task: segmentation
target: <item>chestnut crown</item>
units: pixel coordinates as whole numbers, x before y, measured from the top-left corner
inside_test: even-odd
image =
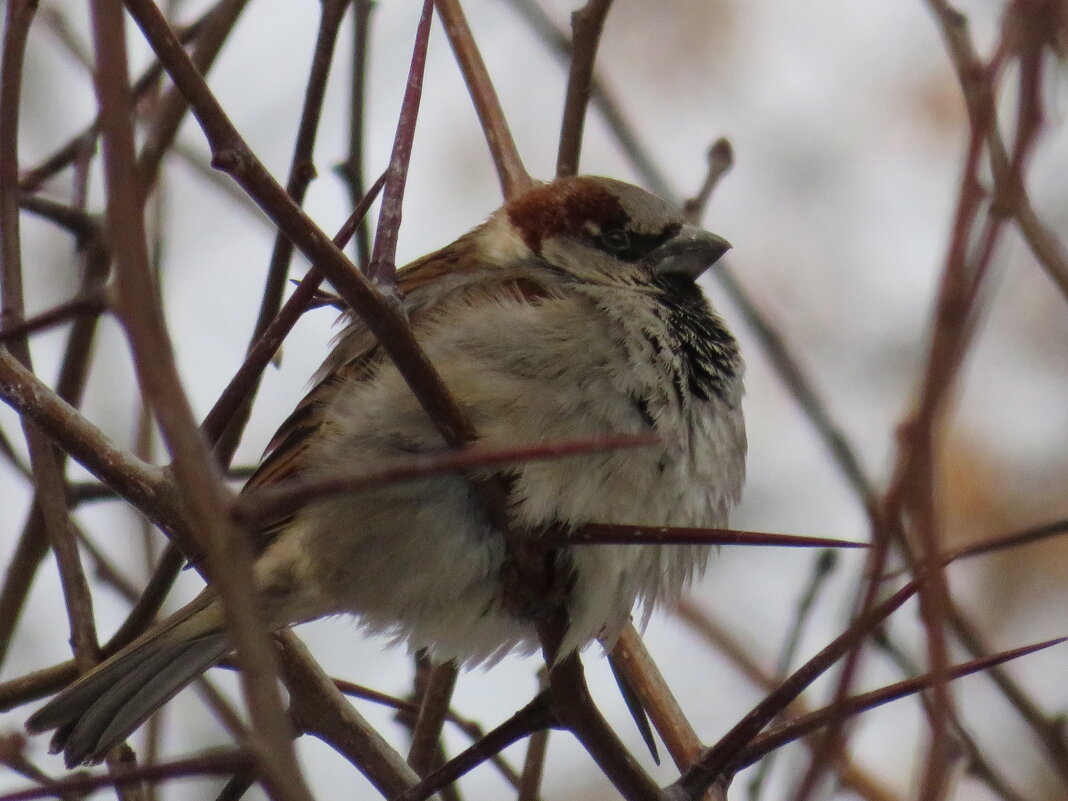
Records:
[[[596,283],[632,283],[646,281],[659,275],[681,275],[694,280],[731,247],[723,238],[686,223],[680,211],[668,202],[636,186],[603,177],[580,176],[563,178],[537,186],[506,204],[500,211],[532,256],[580,280]]]

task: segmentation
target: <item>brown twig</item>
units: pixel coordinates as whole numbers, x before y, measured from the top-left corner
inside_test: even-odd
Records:
[[[879,625],[919,591],[922,580],[914,579],[882,602],[869,608],[855,618],[847,629],[763,698],[759,703],[713,746],[704,753],[699,761],[683,774],[676,784],[692,798],[700,797],[716,780],[723,776],[736,757],[758,733],[809,685],[839,659],[853,650],[875,626]]]
[[[344,697],[333,683],[311,658],[301,642],[288,631],[279,635],[282,646],[281,657],[287,685],[296,704],[291,712],[299,729],[326,742],[352,763],[385,797],[394,798],[418,783],[419,778],[399,753],[387,744]]]
[[[311,797],[300,775],[275,680],[277,666],[261,615],[252,596],[251,547],[244,534],[226,520],[226,490],[207,445],[199,431],[181,387],[149,263],[143,221],[144,171],[136,162],[133,129],[133,103],[129,90],[122,7],[104,0],[93,1],[93,31],[97,62],[96,83],[101,112],[107,192],[107,225],[115,260],[117,313],[130,339],[137,376],[174,459],[173,468],[187,514],[207,553],[229,632],[243,666],[241,677],[253,725],[250,741],[265,783],[274,797],[288,801],[304,801]]]
[[[734,159],[733,149],[729,141],[725,138],[718,138],[709,149],[707,156],[707,170],[704,182],[696,195],[686,200],[681,207],[688,221],[694,224],[699,223],[709,202],[713,192],[726,173],[732,168]]]
[[[654,544],[669,545],[674,544],[775,546],[782,547],[812,547],[867,548],[867,543],[839,540],[831,538],[813,537],[730,529],[673,527],[591,523],[573,531],[550,532],[546,537],[560,544]]]
[[[147,190],[154,185],[163,159],[173,142],[189,108],[189,101],[179,87],[169,87],[153,105],[153,113],[138,157],[138,166]],[[188,58],[201,75],[207,74],[249,0],[219,0],[216,6],[204,18],[198,31],[192,53]],[[175,39],[181,41],[176,33]]]
[[[703,748],[699,738],[646,648],[634,626],[628,622],[611,652],[614,665],[625,674],[630,685],[638,695],[656,730],[663,740],[677,767],[681,770],[688,768],[697,760]]]
[[[528,739],[527,748],[522,771],[517,787],[517,801],[538,801],[542,784],[545,767],[550,729],[546,727],[533,732]],[[540,690],[544,693],[548,685],[547,669],[538,670],[538,678]]]
[[[22,191],[31,193],[39,189],[41,185],[59,172],[86,155],[94,154],[96,141],[99,134],[99,117],[88,126],[40,162],[37,166],[20,176],[19,186]],[[162,66],[157,60],[145,70],[134,84],[132,90],[135,98],[140,99],[154,91],[163,73]],[[197,20],[179,31],[179,38],[184,43],[191,41],[204,29],[205,24],[218,10],[218,5],[207,11]]]
[[[758,658],[726,630],[725,626],[710,613],[697,607],[692,600],[684,598],[677,607],[676,614],[699,637],[710,644],[723,654],[731,665],[744,675],[762,692],[772,692],[782,684],[782,677],[772,675],[764,669]],[[842,785],[867,801],[901,801],[877,779],[857,766],[846,754],[842,754],[838,765],[839,777]],[[808,713],[809,709],[799,697],[782,709],[779,716],[790,720]],[[815,741],[807,737],[805,742],[811,748]]]
[[[291,158],[286,190],[298,206],[303,204],[307,189],[316,174],[314,163],[314,150],[328,78],[341,23],[351,0],[325,0],[321,4],[320,23],[304,96],[304,102]],[[275,319],[280,309],[294,251],[293,243],[280,232],[276,232],[259,310],[249,344],[250,351]],[[223,465],[229,464],[245,429],[259,384],[257,380],[245,394],[245,401],[230,417],[225,432],[215,444],[215,452]]]
[[[590,96],[596,55],[606,18],[613,0],[588,0],[583,7],[572,12],[571,19],[572,33],[570,67],[561,126],[556,171],[558,177],[575,175],[578,171],[586,114]]]
[[[0,351],[0,397],[8,405],[37,424],[51,439],[95,476],[173,535],[190,543],[171,480],[162,469],[145,463],[133,456],[85,418],[7,353]]]
[[[250,765],[254,761],[246,750],[233,749],[226,751],[207,753],[186,759],[136,767],[126,772],[116,772],[109,775],[77,773],[42,787],[35,787],[20,791],[11,792],[0,795],[0,801],[33,801],[67,793],[84,795],[101,788],[125,786],[145,781],[158,782],[185,777],[227,775]]]
[[[82,208],[62,203],[36,195],[23,192],[18,199],[21,208],[53,223],[66,230],[75,237],[77,242],[82,243],[91,238],[99,235],[99,223]]]
[[[102,285],[97,285],[67,301],[17,323],[0,330],[0,342],[23,337],[69,322],[73,318],[99,315],[107,311],[109,305],[107,287]]]
[[[1022,180],[1013,177],[1014,171],[996,120],[988,119],[985,134],[996,191],[1003,210],[1012,216],[1034,255],[1063,295],[1068,299],[1068,254],[1056,236],[1037,216],[1023,187]],[[970,37],[967,17],[944,0],[928,0],[927,4],[938,25],[962,90],[963,96],[971,116],[982,115],[984,108],[993,108],[992,85],[984,78],[984,70]],[[1037,28],[1038,34],[1055,35],[1059,25],[1041,17],[1057,10],[1056,3],[1034,3],[1029,11],[1040,17]],[[1028,6],[1014,3],[1014,14]]]
[[[200,426],[211,443],[218,441],[238,408],[243,404],[260,376],[300,317],[310,306],[323,279],[322,273],[313,267],[305,276],[272,322],[249,350],[244,361],[217,400]],[[353,232],[364,217],[383,186],[385,176],[383,173],[356,207],[353,213],[334,238],[334,243],[340,248],[344,246]]]
[[[443,725],[448,715],[452,697],[458,674],[458,667],[454,661],[429,666],[426,682],[419,699],[419,709],[411,729],[411,741],[407,761],[414,771],[421,776],[426,776],[435,765],[438,757]]]
[[[620,435],[527,445],[497,447],[487,444],[478,444],[442,453],[378,460],[371,465],[294,479],[245,493],[235,502],[234,512],[242,521],[252,524],[292,511],[311,501],[338,494],[406,480],[417,480],[440,474],[462,472],[477,468],[565,458],[581,454],[650,446],[660,438],[644,435]]]
[[[604,119],[610,132],[615,136],[622,151],[646,184],[654,193],[668,199],[672,197],[672,190],[650,154],[626,119],[621,103],[595,71],[591,78],[590,97],[593,106]],[[534,0],[512,0],[511,4],[525,19],[537,35],[561,61],[570,64],[571,52],[571,39]]]
[[[831,548],[820,552],[815,558],[809,579],[795,607],[793,618],[788,629],[778,660],[773,686],[785,678],[794,662],[801,643],[802,633],[814,607],[818,596],[837,566],[837,552]],[[773,767],[775,754],[770,754],[758,766],[748,784],[748,791],[751,799],[757,799],[767,777]],[[846,756],[843,752],[840,756],[840,770],[845,768]]]
[[[433,0],[425,0],[417,28],[406,88],[400,112],[390,160],[387,170],[383,197],[373,249],[367,271],[368,277],[371,281],[388,290],[394,286],[396,277],[396,251],[402,215],[402,204],[422,93],[422,88],[433,8]]]
[[[548,693],[542,692],[530,703],[515,713],[506,721],[489,732],[467,749],[398,796],[392,801],[422,801],[513,744],[537,731],[556,725],[548,700]]]
[[[1003,801],[1025,801],[1025,796],[1013,788],[994,766],[984,755],[981,748],[958,717],[954,716],[950,720],[953,731],[953,737],[963,750],[968,772],[984,783]],[[914,677],[923,672],[912,659],[885,634],[885,630],[875,632],[873,642],[905,675]],[[930,701],[926,693],[919,693],[918,698],[930,714]]]
[[[998,653],[992,656],[949,667],[942,675],[931,673],[848,698],[839,709],[829,706],[770,730],[757,738],[747,747],[741,751],[731,765],[729,770],[736,772],[752,764],[770,752],[808,733],[835,721],[842,714],[853,716],[898,699],[932,688],[944,680],[955,680],[1065,642],[1067,638],[1058,638]]]
[[[491,81],[467,23],[458,0],[436,0],[436,7],[473,101],[495,165],[503,194],[506,199],[514,198],[528,189],[533,182],[523,165]]]
[[[6,119],[0,126],[0,174],[12,180],[4,181],[5,188],[0,193],[0,234],[5,240],[0,249],[0,291],[3,297],[0,324],[5,331],[17,330],[24,321],[23,287],[16,176],[18,175],[17,135],[22,66],[29,27],[36,5],[17,3],[14,8],[9,8],[5,26],[3,58],[0,68],[0,115]],[[23,418],[23,426],[28,446],[35,487],[35,499],[43,529],[47,534],[57,558],[75,658],[81,670],[88,670],[98,659],[98,647],[92,613],[91,598],[70,524],[63,478],[58,457],[43,432],[27,419]],[[5,344],[15,358],[30,370],[30,352],[25,329],[21,335],[10,336]]]
[[[374,0],[354,0],[352,59],[350,83],[349,135],[346,159],[334,169],[342,178],[348,190],[351,202],[354,208],[365,194],[365,185],[363,164],[365,149],[366,90],[371,17],[375,7]],[[371,239],[369,225],[363,219],[355,232],[356,248],[356,264],[365,272],[370,260]]]

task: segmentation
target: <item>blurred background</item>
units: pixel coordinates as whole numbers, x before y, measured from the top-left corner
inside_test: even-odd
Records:
[[[678,199],[694,194],[703,182],[706,149],[720,135],[733,143],[736,165],[716,190],[703,224],[731,240],[730,269],[781,333],[879,487],[892,467],[897,425],[914,400],[958,188],[968,127],[958,85],[935,24],[924,3],[888,1],[617,0],[605,29],[597,69]],[[946,543],[957,544],[1068,516],[1068,311],[1065,300],[1012,230],[995,258],[992,302],[966,363],[941,456],[940,497]],[[193,166],[210,160],[196,123],[187,121],[179,138],[184,155],[166,162],[154,214],[168,317],[187,391],[202,418],[243,358],[274,234],[264,217]],[[747,359],[748,486],[731,524],[741,528],[865,540],[870,534],[866,512],[712,275],[705,289],[741,339]],[[400,264],[452,240],[500,205],[498,185],[474,112],[439,25],[435,22],[400,236]],[[208,78],[210,85],[250,145],[277,177],[286,175],[320,8],[310,0],[253,0]],[[466,0],[465,8],[530,173],[547,179],[553,172],[567,69],[508,0]],[[981,623],[991,647],[1006,648],[1068,633],[1068,543],[1061,539],[952,567],[951,590]],[[691,595],[773,670],[816,557],[815,552],[725,547]],[[31,36],[23,96],[20,161],[33,166],[93,119],[92,78],[56,34],[61,23],[77,41],[90,42],[85,6],[44,0]],[[704,742],[711,742],[762,696],[733,666],[669,612],[660,610],[646,628],[647,643]],[[366,171],[373,179],[388,161],[420,4],[392,1],[375,6],[370,47]],[[983,676],[953,686],[962,714],[1000,769],[1032,800],[1064,798],[1034,738]],[[336,313],[329,309],[308,313],[286,342],[278,369],[269,370],[235,464],[253,464],[329,348]],[[908,699],[864,716],[854,730],[855,759],[898,798],[911,798],[927,735],[918,703]],[[332,674],[401,696],[411,689],[411,658],[345,619],[305,625],[297,631]],[[1029,173],[1032,202],[1053,232],[1068,232],[1068,70],[1050,63],[1047,125]],[[347,153],[349,41],[342,36],[316,153],[318,174],[305,206],[324,230],[334,232],[348,215],[349,199],[333,169]],[[119,442],[133,444],[141,407],[125,344],[115,321],[105,320],[84,410]],[[40,571],[0,680],[69,658],[65,617],[53,563]],[[29,214],[22,217],[29,313],[49,308],[77,291],[69,238]],[[537,660],[509,659],[489,671],[461,674],[454,706],[489,728],[530,699]],[[143,581],[147,570],[138,516],[119,502],[83,505],[78,522],[132,581]],[[840,631],[850,616],[863,558],[846,553],[823,590],[802,641],[802,659]],[[614,792],[573,739],[552,735],[544,798],[613,798]],[[227,738],[192,690],[166,708],[162,753],[173,757]],[[374,789],[326,747],[306,737],[299,744],[318,797],[375,798]],[[1052,713],[1068,705],[1064,646],[1015,663],[1008,670]],[[641,182],[595,109],[588,120],[581,171]],[[8,558],[23,524],[30,495],[24,478],[0,461],[0,556]],[[650,764],[599,651],[591,648],[586,660],[596,698],[643,764]],[[997,38],[1002,3],[977,0],[961,4],[983,56]],[[780,798],[808,762],[802,747],[783,751],[762,797]],[[53,380],[66,333],[62,329],[33,338],[37,374]],[[102,638],[122,622],[128,603],[100,584],[94,606]],[[890,631],[920,659],[925,643],[910,605],[896,616]],[[497,798],[508,788],[485,766],[461,781],[470,798]],[[864,688],[902,677],[887,658],[875,652],[865,662]],[[390,713],[361,702],[360,709],[399,745],[406,741]],[[216,782],[169,784],[164,798],[213,797]],[[995,795],[965,775],[950,796],[957,801],[986,801]],[[565,29],[575,2],[540,0],[540,7]],[[201,588],[197,575],[184,575],[172,604],[177,606]],[[150,54],[130,25],[134,72],[149,63]],[[193,20],[208,4],[189,0],[177,4],[176,19]],[[38,737],[30,753],[51,771],[61,767]],[[45,194],[67,200],[71,181],[66,173],[49,183]],[[16,416],[4,407],[0,421],[11,440],[21,442]],[[0,731],[19,730],[29,708],[3,715]],[[98,161],[91,182],[91,209],[104,207]],[[24,786],[25,780],[0,772],[0,791]],[[221,685],[235,691],[234,676],[214,670]],[[813,703],[826,696],[827,682],[817,685]],[[731,796],[745,799],[744,775]],[[450,731],[453,749],[466,742]]]

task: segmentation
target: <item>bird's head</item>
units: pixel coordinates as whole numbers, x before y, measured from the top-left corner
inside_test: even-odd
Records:
[[[633,185],[602,177],[581,176],[558,179],[535,187],[506,203],[482,228],[482,243],[489,261],[500,264],[537,261],[578,281],[597,284],[642,284],[664,275],[695,279],[731,248],[725,239],[686,223],[680,211],[669,203]]]

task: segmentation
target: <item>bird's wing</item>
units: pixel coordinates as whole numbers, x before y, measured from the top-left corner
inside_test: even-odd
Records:
[[[374,335],[353,315],[352,320],[339,337],[339,343],[323,365],[316,384],[279,428],[267,446],[263,460],[247,482],[243,491],[269,486],[298,476],[307,469],[306,456],[310,444],[326,423],[324,412],[342,387],[371,379],[384,355]],[[486,282],[477,280],[467,284],[462,277],[485,273],[485,265],[477,258],[466,237],[443,249],[423,257],[398,272],[396,290],[403,303],[410,322],[416,328],[453,300],[470,302],[468,295],[487,291]],[[500,295],[532,299],[548,294],[530,282],[521,282],[504,271],[499,282],[489,282]],[[265,549],[293,518],[293,512],[267,522],[256,533],[255,540],[258,550]],[[450,291],[441,289],[445,275],[458,278]]]

